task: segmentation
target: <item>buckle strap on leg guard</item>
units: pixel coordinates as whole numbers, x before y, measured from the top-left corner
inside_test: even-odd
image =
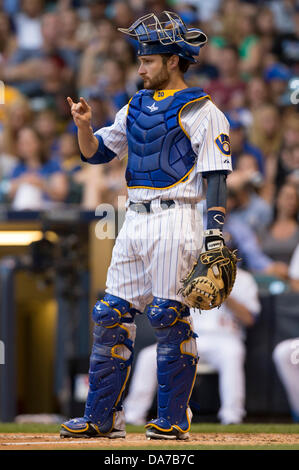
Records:
[[[174,307],[173,301],[162,299],[155,299],[148,310],[148,316],[151,323],[154,328],[158,343],[157,350],[158,399],[158,418],[150,422],[147,426],[152,426],[162,430],[169,431],[176,429],[180,432],[184,433],[188,431],[190,427],[191,421],[188,411],[188,406],[196,376],[196,369],[198,358],[195,337],[192,327],[191,319],[188,317],[189,309],[178,302]]]

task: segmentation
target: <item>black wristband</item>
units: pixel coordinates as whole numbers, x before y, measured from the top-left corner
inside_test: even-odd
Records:
[[[225,215],[222,211],[218,210],[208,210],[207,213],[207,229],[217,229],[222,230],[224,225]]]

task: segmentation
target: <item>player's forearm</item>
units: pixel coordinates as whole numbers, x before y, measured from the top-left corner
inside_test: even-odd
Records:
[[[78,141],[81,153],[83,154],[86,159],[90,158],[97,152],[99,144],[98,139],[94,136],[92,127],[91,126],[87,126],[85,127],[78,127]]]

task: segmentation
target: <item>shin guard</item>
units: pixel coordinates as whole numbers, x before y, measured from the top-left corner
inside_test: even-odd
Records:
[[[162,431],[170,432],[174,430],[185,433],[190,429],[192,412],[188,406],[196,376],[196,369],[198,360],[195,336],[192,327],[192,321],[187,307],[176,301],[155,298],[152,305],[148,308],[148,317],[155,331],[158,343],[157,350],[158,399],[158,418],[150,422],[146,427],[154,427]]]
[[[130,303],[112,295],[106,294],[103,300],[96,303],[93,312],[93,320],[95,321],[94,334],[94,342],[90,359],[89,382],[89,390],[85,410],[84,419],[92,423],[100,433],[109,433],[115,426],[115,422],[118,412],[122,410],[122,400],[123,394],[129,375],[133,358],[133,351],[136,331],[136,327],[134,323],[134,318],[136,311],[130,308]]]

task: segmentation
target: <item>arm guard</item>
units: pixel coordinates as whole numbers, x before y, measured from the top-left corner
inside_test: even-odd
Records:
[[[212,207],[226,207],[227,190],[226,186],[226,182],[227,172],[220,172],[214,171],[216,172],[209,172],[203,173],[203,177],[207,179],[208,188],[207,189],[207,210]]]

